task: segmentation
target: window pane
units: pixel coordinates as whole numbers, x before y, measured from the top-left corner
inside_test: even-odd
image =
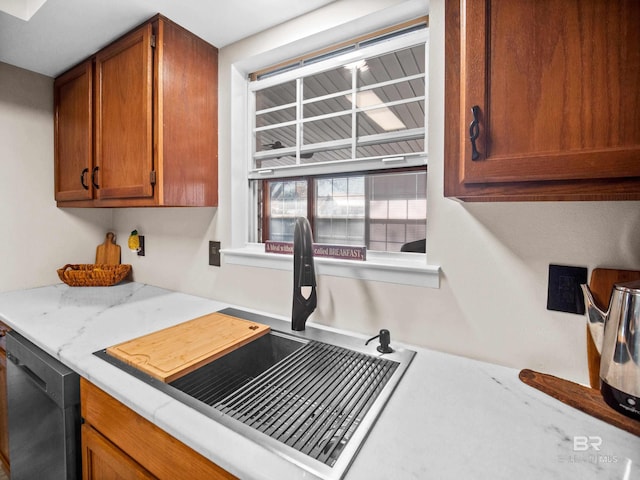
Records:
[[[255,157],[255,168],[271,168],[277,166],[296,165],[295,145],[296,131],[295,125],[288,126],[260,131],[256,132],[255,136],[256,140],[256,152],[261,152],[261,155]]]
[[[411,153],[421,153],[425,151],[423,138],[417,140],[403,141],[389,141],[385,143],[380,143],[362,146],[358,146],[356,150],[357,154],[357,158],[376,157],[387,157],[400,156]]]
[[[316,201],[315,210],[315,242],[320,243],[351,245],[365,245],[365,210],[364,179],[363,175],[354,177],[345,177],[323,178],[315,180]]]
[[[290,155],[286,155],[281,157],[273,157],[255,160],[256,168],[261,169],[270,169],[276,167],[288,166],[295,165],[295,154]]]
[[[425,92],[425,82],[424,77],[405,80],[360,91],[356,93],[357,105],[360,108],[407,99],[424,96]]]
[[[296,131],[295,124],[283,127],[275,128],[256,132],[256,152],[259,152],[269,150],[278,150],[284,148],[295,148],[296,142]]]
[[[305,119],[336,112],[351,110],[352,106],[350,99],[350,95],[341,95],[339,96],[303,104],[303,117]]]
[[[303,126],[303,145],[309,145],[324,142],[339,140],[351,140],[352,132],[351,126],[352,122],[352,117],[350,113],[348,114],[321,120],[305,122]]]
[[[426,214],[427,210],[426,195],[426,171],[370,175],[367,180],[369,207],[369,218],[368,227],[369,241],[368,248],[372,250],[399,251],[405,243],[426,238]]]
[[[296,120],[296,109],[295,105],[290,107],[287,107],[273,111],[269,111],[265,113],[259,114],[256,115],[256,127],[263,127]]]
[[[307,164],[321,162],[336,161],[350,159],[352,158],[352,148],[338,148],[334,150],[326,150],[310,153],[301,153],[301,164]]]
[[[339,67],[329,71],[323,72],[303,78],[303,99],[306,100],[352,89],[352,70],[344,67]]]
[[[293,242],[294,225],[296,217],[307,215],[307,181],[275,181],[269,183],[269,240]]]
[[[293,103],[296,101],[296,84],[295,80],[263,89],[256,92],[256,111],[267,109]]]
[[[362,136],[390,132],[419,128],[423,128],[425,117],[423,100],[396,105],[371,109],[357,113],[358,137]]]
[[[366,67],[359,68],[358,73],[358,87],[366,86],[422,73],[425,73],[425,45],[419,45],[414,47],[394,52],[366,60]]]

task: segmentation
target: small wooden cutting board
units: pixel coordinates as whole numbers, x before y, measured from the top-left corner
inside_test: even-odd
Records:
[[[96,248],[96,264],[119,265],[121,262],[121,247],[115,243],[115,236],[113,232],[107,232],[104,243],[100,245]]]
[[[107,353],[123,361],[166,383],[173,381],[218,358],[270,332],[269,326],[216,312],[110,347],[107,348]]]

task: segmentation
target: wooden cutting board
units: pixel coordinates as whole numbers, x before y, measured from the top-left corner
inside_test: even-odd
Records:
[[[589,286],[598,307],[605,311],[607,310],[613,286],[616,284],[640,279],[640,271],[601,268],[597,268],[592,271]],[[599,384],[600,356],[589,331],[587,325],[587,357],[589,373],[589,381],[592,388],[599,390],[600,386]]]
[[[107,232],[104,243],[98,246],[96,250],[96,264],[119,265],[121,262],[121,248],[115,242],[115,236],[113,232]]]
[[[166,383],[170,382],[270,332],[269,326],[216,312],[113,346],[107,348],[107,353],[124,362],[129,364]]]
[[[618,412],[605,403],[599,391],[573,382],[550,375],[533,371],[528,369],[523,369],[518,376],[523,382],[559,400],[564,403],[617,427],[636,435],[640,437],[640,422]]]

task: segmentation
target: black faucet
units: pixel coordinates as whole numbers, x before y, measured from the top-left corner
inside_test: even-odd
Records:
[[[316,287],[316,283],[313,253],[313,240],[309,221],[304,217],[298,217],[295,222],[294,235],[294,240],[293,299],[291,328],[295,331],[300,331],[305,330],[306,321],[309,316],[315,309],[317,305]],[[302,287],[307,287],[304,292]],[[307,291],[310,286],[310,293]]]

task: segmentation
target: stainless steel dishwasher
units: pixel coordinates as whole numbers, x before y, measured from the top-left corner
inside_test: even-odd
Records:
[[[7,381],[9,424],[9,444],[11,480],[74,480],[81,478],[80,461],[80,448],[79,375],[14,331],[7,333]]]

